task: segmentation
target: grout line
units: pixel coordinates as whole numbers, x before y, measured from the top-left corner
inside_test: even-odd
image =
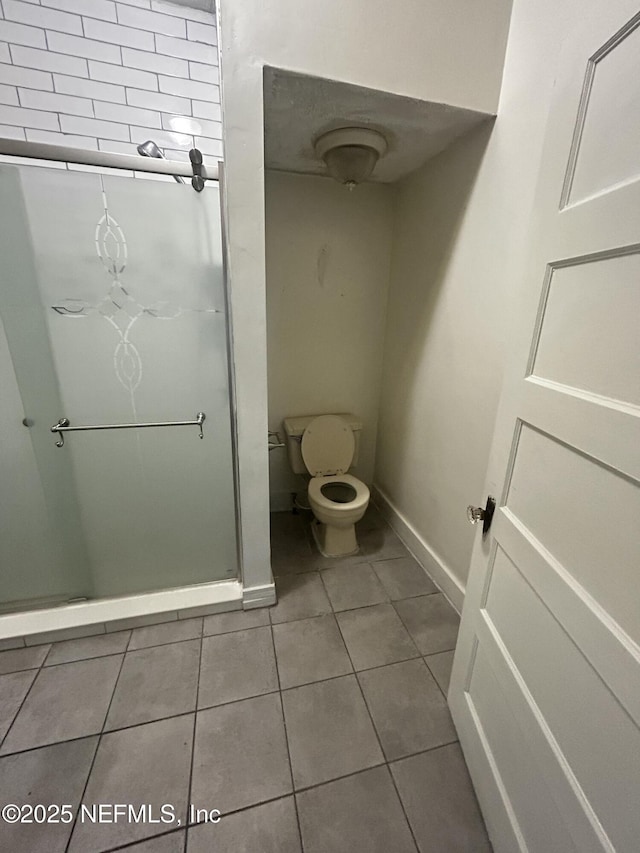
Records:
[[[32,690],[35,683],[38,678],[40,673],[44,667],[44,663],[50,651],[50,649],[44,657],[40,665],[29,670],[18,670],[15,672],[30,672],[36,670],[35,675],[27,691],[14,715],[10,725],[4,735],[0,740],[0,747],[3,745],[10,732],[28,697]],[[7,675],[14,673],[5,673]]]
[[[102,740],[107,719],[120,678],[125,658],[124,652],[121,656],[121,661],[108,705],[106,709],[101,729],[99,733],[95,750],[87,775],[83,789],[77,804],[75,811],[73,823],[65,847],[65,853],[68,851],[76,827],[81,805],[85,796],[92,774],[96,759]]]
[[[187,811],[184,823],[185,828],[184,843],[184,852],[186,853],[187,845],[187,838],[189,823],[190,805],[192,801],[193,767],[194,768],[196,745],[196,730],[198,714],[200,683],[202,667],[203,645],[202,624],[201,629],[197,679],[193,725],[192,736],[192,744],[186,807]]]
[[[269,625],[270,633],[276,673],[278,685],[278,693],[285,737],[285,742],[287,750],[287,756],[291,782],[291,788],[296,816],[296,820],[298,829],[298,834],[302,851],[303,847],[301,828],[296,797],[294,795],[295,789],[289,739],[285,715],[278,661],[273,630],[273,625]]]

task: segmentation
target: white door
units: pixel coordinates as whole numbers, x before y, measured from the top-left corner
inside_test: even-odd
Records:
[[[489,480],[504,483],[489,536],[476,540],[449,697],[450,705],[496,853],[586,853],[603,851],[640,852],[640,18],[638,2],[610,1],[565,44],[546,133],[519,326],[521,345],[513,357],[513,375],[505,384],[494,441]]]

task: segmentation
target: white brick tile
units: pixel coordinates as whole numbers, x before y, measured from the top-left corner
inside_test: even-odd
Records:
[[[179,18],[119,4],[118,9],[118,20],[121,24],[157,33],[186,38],[186,22]]]
[[[3,0],[5,19],[31,25],[78,35],[83,35],[81,18],[77,15],[70,14],[66,12],[45,8],[16,0]]]
[[[87,37],[117,45],[152,51],[155,49],[154,37],[152,33],[111,23],[84,18],[84,29]]]
[[[117,140],[126,141],[130,139],[129,130],[126,125],[95,119],[72,116],[67,116],[61,115],[60,120],[61,128],[64,133],[76,134],[96,137],[111,138]]]
[[[66,163],[31,158],[17,157],[2,155],[0,158],[0,162],[10,164],[14,164],[22,166],[54,168],[62,170],[66,170]]]
[[[161,91],[169,94],[206,101],[220,102],[220,98],[219,87],[202,82],[171,77],[161,75],[159,78],[159,86]]]
[[[133,177],[135,176],[133,171],[99,166],[101,167],[75,163],[69,163],[68,166],[69,171],[82,172],[98,174],[105,174],[120,178]]]
[[[121,60],[120,48],[114,44],[53,32],[49,32],[48,36],[49,48],[53,51],[78,57],[82,57],[120,64]]]
[[[189,62],[189,75],[191,79],[211,84],[218,85],[219,83],[219,70],[217,66],[198,63],[193,62]]]
[[[147,92],[134,89],[126,89],[127,103],[133,106],[139,106],[163,112],[177,113],[189,116],[191,112],[191,104],[189,100],[184,98],[172,96],[167,94],[152,92]]]
[[[83,97],[124,104],[126,100],[124,87],[102,82],[98,82],[84,78],[79,78],[61,75],[54,75],[55,87],[56,91],[61,93]]]
[[[133,155],[137,155],[136,145],[131,142],[125,142],[110,140],[98,139],[99,150],[114,153],[119,153]]]
[[[217,36],[216,27],[212,25],[198,22],[187,21],[187,37],[189,41],[200,42],[210,45],[217,45]]]
[[[0,125],[0,137],[6,138],[25,140],[25,132],[23,128],[14,126],[6,125],[2,124],[4,125]]]
[[[104,20],[117,22],[115,3],[110,0],[41,0],[42,6],[51,7],[57,9]]]
[[[156,35],[156,49],[159,54],[181,58],[197,62],[212,64],[218,64],[217,55],[217,50],[214,46],[160,35]]]
[[[120,2],[124,4],[146,9],[151,9],[151,0],[120,0]]]
[[[158,89],[157,75],[146,71],[142,71],[128,68],[122,66],[90,61],[89,64],[89,74],[92,79],[143,89],[157,91]]]
[[[173,183],[174,181],[172,176],[155,173],[142,172],[134,171],[134,177],[138,179],[147,180],[159,181],[167,183]]]
[[[0,106],[0,123],[25,127],[53,130],[59,130],[58,116],[53,113],[44,112],[36,110],[12,106]]]
[[[49,144],[94,150],[97,150],[97,141],[93,138],[86,136],[77,136],[68,134],[39,130],[33,130],[27,129],[26,133],[28,141],[39,142]]]
[[[188,78],[188,62],[181,59],[125,48],[122,49],[122,60],[124,66],[140,69],[150,72],[161,73],[167,75],[178,76]]]
[[[219,103],[203,102],[195,100],[192,103],[193,113],[194,117],[202,118],[214,121],[221,121],[221,107]]]
[[[131,139],[137,144],[141,143],[149,139],[153,139],[161,148],[180,149],[188,149],[193,147],[193,138],[191,135],[176,133],[145,127],[135,127],[131,126]]]
[[[62,54],[11,45],[11,52],[14,64],[30,68],[79,76],[88,77],[87,60],[74,56],[66,56]]]
[[[206,155],[218,158],[222,158],[223,154],[223,146],[221,140],[213,139],[209,139],[201,137],[196,137],[196,147],[205,155]]]
[[[0,103],[10,105],[19,105],[17,90],[15,86],[0,84]]]
[[[163,128],[177,132],[193,133],[195,135],[208,137],[218,139],[222,139],[222,126],[220,122],[206,120],[201,118],[185,118],[162,114],[162,124]]]
[[[0,40],[15,44],[41,48],[46,48],[47,44],[45,38],[44,30],[29,26],[4,20],[0,20]]]
[[[129,124],[145,125],[151,127],[161,127],[160,114],[151,110],[125,105],[96,102],[94,103],[96,119],[97,118]]]
[[[172,15],[195,21],[199,21],[206,24],[212,24],[215,20],[215,16],[210,12],[194,9],[190,7],[182,6],[169,2],[164,2],[164,0],[151,0],[151,8],[156,11],[161,12],[168,15]]]
[[[165,157],[170,160],[175,160],[181,162],[190,162],[189,153],[187,149],[178,150],[165,148],[164,151]]]
[[[0,42],[0,62],[5,63],[11,63],[11,57],[8,44],[4,43],[5,42]]]
[[[37,89],[43,91],[53,91],[52,75],[49,73],[27,68],[23,68],[12,65],[0,65],[0,81],[5,84]]]
[[[85,98],[80,98],[54,92],[42,92],[31,89],[20,89],[20,101],[23,106],[35,109],[89,117],[93,117],[93,108],[92,101]]]

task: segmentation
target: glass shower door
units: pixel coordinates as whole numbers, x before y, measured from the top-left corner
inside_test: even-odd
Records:
[[[11,430],[28,431],[35,461],[32,491],[41,494],[46,508],[51,560],[28,570],[28,589],[0,591],[0,599],[36,601],[46,595],[103,597],[189,585],[234,577],[238,571],[227,343],[227,319],[223,278],[219,190],[211,181],[199,195],[188,185],[32,167],[4,167],[0,169],[2,208],[0,227],[0,308],[22,409],[11,414]],[[49,428],[65,417],[74,426],[195,421],[198,412],[206,413],[201,441],[198,426],[66,431],[62,448]],[[19,576],[21,549],[14,544],[9,555],[0,550],[7,571]],[[25,516],[14,540],[28,543],[33,522]],[[4,475],[0,487],[3,506],[10,503],[11,484]]]

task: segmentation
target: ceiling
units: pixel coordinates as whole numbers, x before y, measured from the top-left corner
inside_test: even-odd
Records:
[[[267,168],[300,173],[326,175],[325,164],[315,158],[312,141],[326,131],[347,126],[369,127],[381,131],[388,142],[388,152],[376,167],[372,180],[387,183],[396,181],[419,167],[473,127],[490,118],[487,114],[448,105],[418,100],[353,85],[266,67],[264,78],[265,138],[265,164]]]

